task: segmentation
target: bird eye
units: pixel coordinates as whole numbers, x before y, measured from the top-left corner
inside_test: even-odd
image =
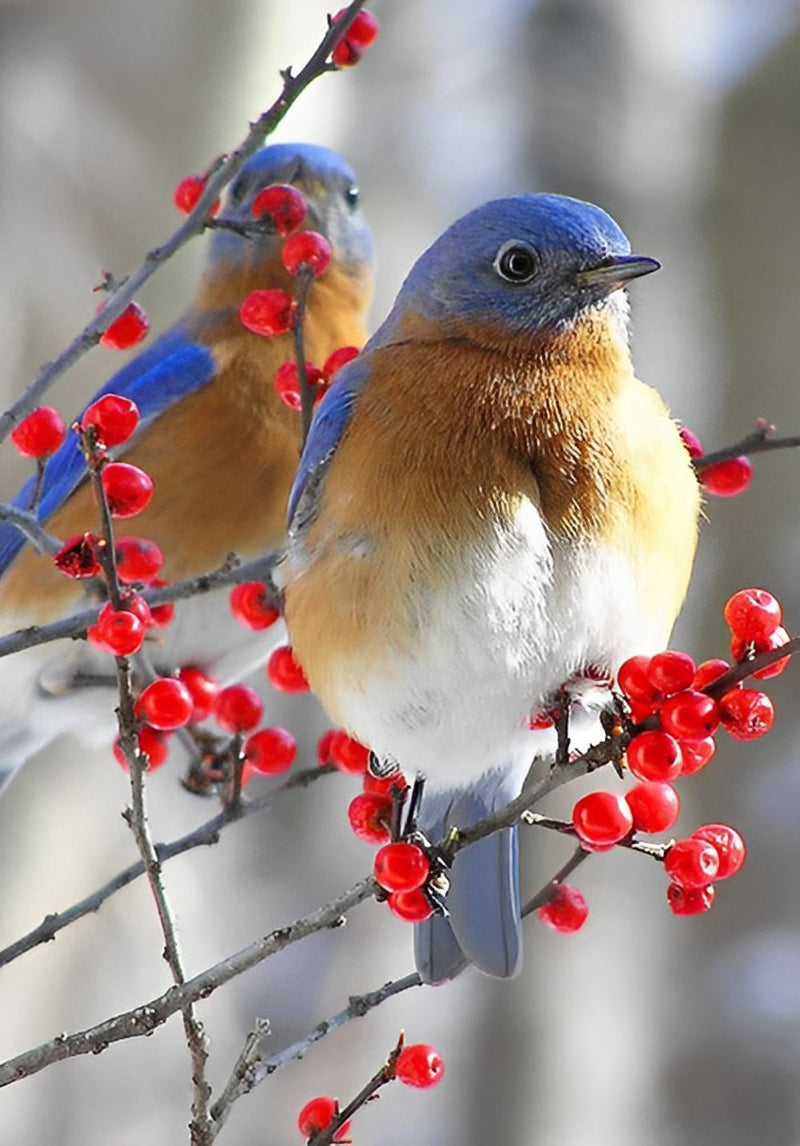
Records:
[[[503,245],[497,253],[493,265],[500,276],[509,282],[516,283],[524,283],[530,281],[535,275],[537,268],[537,258],[533,249],[523,242],[512,240]]]
[[[345,190],[345,198],[349,207],[353,209],[358,205],[359,199],[359,189],[356,185],[352,184]]]

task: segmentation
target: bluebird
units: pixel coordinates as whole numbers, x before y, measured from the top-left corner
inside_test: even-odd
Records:
[[[284,538],[286,505],[301,449],[301,416],[284,405],[272,387],[275,369],[294,354],[291,334],[266,339],[248,331],[238,319],[239,306],[251,290],[272,287],[291,289],[291,279],[280,263],[281,236],[268,234],[253,238],[228,230],[215,230],[192,306],[176,324],[111,378],[99,393],[125,394],[138,404],[142,422],[130,445],[114,454],[143,468],[154,479],[155,493],[149,507],[136,519],[135,533],[157,541],[165,554],[164,577],[175,580],[218,568],[230,552],[251,557],[277,546]],[[355,176],[343,159],[325,147],[284,143],[263,148],[246,163],[228,191],[222,217],[235,222],[252,221],[253,199],[270,184],[290,183],[304,193],[307,203],[306,227],[322,232],[332,245],[333,258],[326,272],[310,287],[304,331],[307,360],[320,363],[338,346],[364,343],[371,288],[371,238],[360,207]],[[84,687],[101,673],[109,677],[108,661],[83,643],[56,654],[48,645],[0,661],[0,789],[32,753],[64,729],[110,737],[114,706],[107,690]],[[245,671],[264,655],[263,636],[247,632],[229,616],[224,593],[180,604],[176,620],[153,651],[153,659],[168,669],[185,662],[204,666],[224,681]],[[80,606],[80,585],[57,572],[51,559],[23,546],[23,536],[9,524],[0,526],[0,612],[5,630],[52,620]],[[62,538],[96,528],[97,516],[77,439],[73,434],[48,463],[37,512],[49,532]],[[19,493],[14,503],[27,509],[32,493],[31,481]]]
[[[629,655],[664,649],[686,591],[696,546],[700,494],[686,451],[661,396],[634,376],[628,345],[627,282],[659,268],[653,258],[634,255],[620,227],[598,206],[553,194],[527,194],[486,203],[457,221],[421,256],[407,278],[388,317],[325,396],[307,441],[290,499],[288,547],[282,570],[289,636],[314,690],[332,717],[384,759],[428,777],[419,825],[433,841],[479,820],[518,795],[542,734],[530,731],[530,717],[552,706],[566,684],[591,733],[610,694],[601,686]],[[415,929],[416,960],[425,981],[442,982],[470,962],[493,976],[511,976],[520,965],[521,947],[515,828],[463,849],[455,856],[445,918],[436,916]]]

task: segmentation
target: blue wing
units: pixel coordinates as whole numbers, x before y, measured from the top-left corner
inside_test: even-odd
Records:
[[[362,355],[342,369],[336,381],[321,402],[313,421],[302,454],[288,504],[288,524],[290,534],[297,535],[312,519],[315,513],[323,477],[343,435],[348,427],[358,395],[369,378],[369,368]]]
[[[211,350],[203,345],[191,341],[186,333],[178,329],[167,333],[113,376],[98,392],[92,401],[107,393],[121,394],[136,402],[141,416],[140,428],[144,428],[176,401],[210,382],[217,369]],[[62,446],[47,463],[41,494],[36,512],[40,521],[46,521],[69,497],[85,476],[85,464],[76,435],[70,433]],[[1,524],[0,529],[0,575],[4,572],[24,544],[23,535],[11,524]],[[25,510],[29,507],[36,481],[32,477],[19,491],[12,504]]]

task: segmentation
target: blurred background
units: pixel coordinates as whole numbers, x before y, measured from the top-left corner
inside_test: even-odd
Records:
[[[286,119],[277,138],[314,140],[340,149],[356,167],[379,254],[376,323],[417,254],[456,216],[490,197],[523,190],[558,191],[598,201],[620,221],[637,251],[661,258],[664,271],[632,289],[636,366],[711,449],[735,441],[762,415],[787,433],[799,433],[800,287],[800,5],[787,0],[373,0],[383,33],[355,70],[320,80]],[[429,1093],[392,1087],[358,1116],[352,1135],[359,1146],[475,1146],[487,1142],[586,1145],[798,1146],[800,1138],[800,784],[796,669],[769,685],[780,719],[765,742],[741,748],[722,735],[714,765],[684,785],[681,829],[718,819],[738,825],[750,847],[749,863],[708,915],[680,920],[667,911],[663,874],[629,853],[595,858],[579,871],[592,915],[579,935],[559,937],[529,922],[524,972],[509,984],[468,973],[446,987],[410,992],[332,1036],[238,1104],[219,1140],[233,1146],[297,1143],[296,1112],[314,1094],[355,1095],[405,1027],[409,1040],[436,1044],[448,1064],[444,1084]],[[321,0],[29,0],[0,2],[0,175],[2,404],[7,402],[89,319],[99,267],[125,274],[179,223],[170,201],[174,183],[235,144],[279,91],[278,67],[302,64],[325,30]],[[221,844],[173,861],[166,870],[190,974],[325,901],[366,874],[371,854],[344,826],[355,781],[335,775],[226,833]],[[108,752],[88,753],[66,739],[26,767],[0,806],[0,946],[90,891],[135,857],[122,817],[128,783]],[[125,1146],[186,1141],[190,1090],[180,1022],[175,1019],[150,1038],[115,1045],[99,1057],[65,1062],[0,1093],[4,1146]],[[0,1054],[4,1059],[64,1031],[81,1029],[160,993],[169,983],[145,886],[137,883],[91,916],[0,972]],[[265,1053],[277,1050],[361,993],[411,969],[411,931],[372,902],[353,912],[346,928],[303,942],[220,991],[199,1008],[211,1038],[210,1081],[223,1084],[256,1014],[272,1023]],[[674,641],[700,659],[727,653],[721,605],[736,587],[765,584],[783,601],[789,629],[800,627],[800,456],[784,453],[758,458],[753,486],[740,500],[710,502],[691,594]],[[149,787],[154,836],[171,839],[215,810],[179,788],[177,763],[156,773]],[[202,243],[185,250],[141,292],[155,331],[172,321],[192,291]],[[49,398],[68,416],[125,359],[101,348],[61,381]],[[530,833],[524,840],[523,895],[533,894],[568,854],[567,844]],[[307,700],[277,708],[270,711],[304,737],[306,762],[325,721]],[[2,495],[11,494],[25,469],[6,447],[1,460]],[[550,803],[565,812],[577,794],[574,786]]]

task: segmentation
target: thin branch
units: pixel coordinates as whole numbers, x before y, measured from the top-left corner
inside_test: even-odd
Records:
[[[101,333],[121,314],[147,280],[185,244],[204,230],[214,201],[278,125],[305,89],[320,76],[336,68],[328,59],[333,48],[346,32],[366,0],[352,0],[341,19],[329,27],[317,48],[296,77],[289,68],[282,71],[283,89],[274,103],[253,122],[245,139],[228,157],[212,168],[203,192],[196,205],[183,222],[163,244],[151,250],[137,269],[119,285],[108,298],[103,309],[92,318],[61,354],[46,364],[13,404],[0,417],[0,441],[4,440],[15,426],[38,402],[49,387],[99,341]]]
[[[296,308],[293,329],[294,349],[301,403],[302,431],[302,445],[304,445],[310,428],[313,415],[315,394],[309,380],[305,355],[304,338],[304,321],[309,290],[314,281],[314,274],[310,267],[302,267],[297,275],[295,293]]]
[[[374,895],[377,886],[372,878],[361,881],[330,902],[289,925],[271,932],[235,954],[203,971],[180,986],[175,986],[147,1003],[72,1035],[58,1035],[51,1041],[0,1064],[0,1087],[36,1073],[55,1062],[82,1055],[99,1053],[114,1042],[150,1034],[189,1003],[205,998],[240,974],[256,966],[272,955],[315,933],[341,924],[343,916],[357,905]]]
[[[228,825],[268,809],[288,791],[308,786],[320,777],[337,771],[333,765],[299,771],[281,786],[237,808],[220,812],[196,828],[174,841],[155,845],[156,860],[162,864],[195,848],[214,845],[219,842],[220,834]],[[61,912],[46,916],[38,926],[15,942],[0,951],[0,967],[4,966],[40,944],[53,940],[59,932],[77,920],[95,912],[114,894],[144,874],[144,865],[141,860],[126,868],[90,895]]]
[[[548,904],[552,901],[561,885],[572,873],[579,866],[588,859],[591,854],[579,845],[572,855],[540,891],[529,900],[521,909],[521,917],[525,917],[531,914],[539,908]]]
[[[37,552],[53,555],[61,548],[62,542],[47,532],[33,512],[21,509],[8,503],[0,504],[0,520],[7,521],[15,526],[35,548]]]
[[[775,428],[760,418],[754,430],[733,445],[703,455],[692,460],[696,471],[700,473],[709,466],[744,455],[800,447],[800,436],[772,437]]]
[[[402,1031],[397,1043],[384,1063],[355,1097],[334,1117],[326,1128],[309,1140],[308,1146],[332,1146],[341,1128],[375,1095],[377,1091],[396,1077],[396,1063],[404,1043],[404,1036]]]

